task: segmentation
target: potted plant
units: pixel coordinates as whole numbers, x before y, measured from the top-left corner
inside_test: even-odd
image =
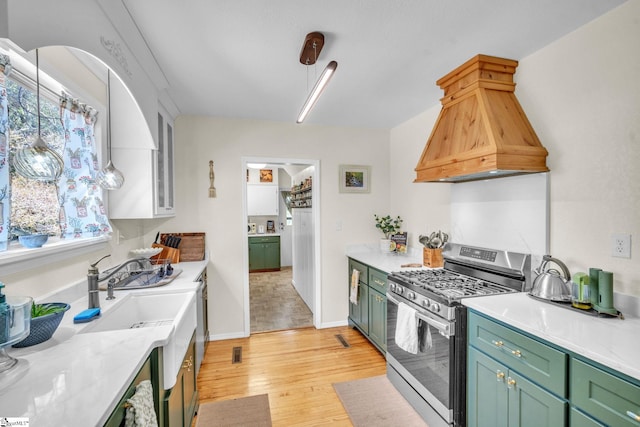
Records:
[[[390,239],[390,235],[399,232],[403,221],[400,216],[393,218],[389,215],[382,217],[374,214],[374,218],[376,223],[376,228],[380,229],[384,235],[384,239],[381,239],[380,244],[380,248],[383,252],[387,252],[391,251],[395,249],[395,243],[392,247],[392,243]]]
[[[23,340],[12,346],[17,348],[26,347],[38,344],[49,340],[59,325],[65,313],[71,306],[66,303],[54,303],[33,304],[31,308],[31,315],[30,334]]]

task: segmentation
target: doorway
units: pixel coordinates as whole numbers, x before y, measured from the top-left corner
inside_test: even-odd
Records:
[[[319,219],[320,206],[319,193],[319,160],[252,157],[243,159],[243,211],[248,223],[243,225],[243,230],[247,230],[244,268],[245,336],[259,332],[317,326],[320,312],[319,283],[320,248]],[[279,243],[279,261],[274,265],[273,247],[275,242]],[[262,202],[256,207],[256,194],[268,194],[266,204]],[[305,203],[297,195],[296,188],[305,187]],[[276,196],[278,209],[275,213],[271,204]]]

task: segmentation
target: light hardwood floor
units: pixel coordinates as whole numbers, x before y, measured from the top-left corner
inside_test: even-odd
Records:
[[[273,426],[352,426],[350,420],[332,386],[334,383],[386,374],[385,359],[358,331],[345,326],[318,330],[310,328],[255,334],[248,338],[215,341],[208,343],[197,381],[201,403],[267,393],[269,397]],[[232,363],[233,347],[242,347],[242,363]],[[340,333],[351,346],[345,349],[336,337]]]

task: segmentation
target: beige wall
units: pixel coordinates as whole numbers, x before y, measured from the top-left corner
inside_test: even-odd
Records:
[[[216,337],[240,336],[244,329],[244,281],[248,270],[244,262],[244,238],[246,231],[246,218],[242,214],[242,187],[244,183],[243,157],[260,157],[320,160],[321,208],[321,249],[322,312],[318,323],[325,325],[345,322],[348,314],[346,277],[347,263],[344,254],[345,245],[355,242],[374,242],[377,238],[372,214],[386,212],[389,201],[388,131],[314,126],[271,122],[225,119],[208,117],[182,116],[175,123],[176,144],[177,202],[177,215],[162,226],[173,231],[204,231],[207,235],[207,244],[211,259],[208,270],[210,311],[212,318],[212,334]],[[371,194],[339,194],[338,189],[338,164],[359,164],[370,165],[372,169]],[[214,160],[217,198],[208,198],[208,160]],[[341,231],[336,230],[338,221],[342,224]]]
[[[587,271],[589,267],[597,267],[614,272],[615,288],[618,292],[640,296],[640,204],[640,62],[638,43],[640,36],[640,1],[631,1],[520,61],[516,74],[517,85],[516,94],[540,139],[549,152],[548,165],[550,169],[550,253],[565,261],[572,272]],[[396,212],[406,218],[407,230],[413,237],[441,226],[446,230],[449,211],[447,184],[412,184],[413,171],[440,109],[439,105],[391,130],[390,171],[391,204]],[[632,259],[624,259],[611,257],[611,233],[627,233],[632,235]]]

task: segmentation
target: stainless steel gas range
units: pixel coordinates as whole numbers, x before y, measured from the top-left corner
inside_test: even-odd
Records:
[[[388,275],[387,310],[387,376],[394,385],[414,407],[431,427],[457,425],[466,426],[465,408],[466,404],[466,310],[461,301],[466,298],[525,291],[530,287],[531,255],[519,253],[447,243],[443,249],[444,269],[420,269],[394,272]]]

